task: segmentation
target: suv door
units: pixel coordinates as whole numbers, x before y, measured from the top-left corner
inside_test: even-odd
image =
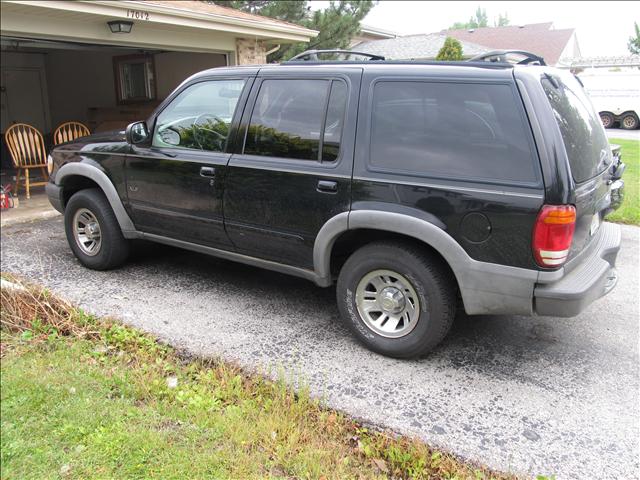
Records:
[[[160,111],[152,125],[152,141],[150,147],[133,147],[126,161],[126,174],[128,202],[134,224],[139,231],[210,246],[229,246],[230,242],[225,232],[222,211],[223,185],[226,167],[230,155],[227,151],[232,125],[238,122],[250,87],[250,78],[216,78],[197,81],[186,86],[174,95],[171,101]]]
[[[306,71],[301,67],[280,66],[275,69],[260,72],[250,95],[241,124],[237,151],[230,159],[224,194],[224,214],[227,233],[238,251],[255,256],[305,268],[313,267],[313,245],[318,232],[328,219],[350,209],[350,193],[358,93],[362,68]]]

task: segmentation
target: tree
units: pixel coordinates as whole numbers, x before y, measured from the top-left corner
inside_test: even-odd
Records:
[[[507,13],[504,14],[506,15],[499,14],[497,22],[494,19],[494,26],[497,27],[508,26],[510,23]]]
[[[439,51],[437,55],[436,60],[441,61],[457,61],[463,59],[462,53],[462,46],[460,42],[456,39],[452,37],[447,37],[442,48]]]
[[[485,8],[483,9],[479,6],[476,11],[475,16],[470,17],[470,19],[467,23],[461,22],[457,22],[452,25],[449,29],[472,29],[484,27],[488,27],[488,19]]]
[[[637,22],[634,22],[635,35],[630,37],[627,45],[629,50],[632,54],[640,54],[640,30]]]
[[[245,1],[233,0],[214,0],[213,3],[297,24],[320,32],[309,44],[301,43],[282,45],[280,49],[268,56],[267,61],[272,62],[286,60],[297,54],[309,49],[344,49],[348,47],[351,39],[359,33],[361,20],[368,14],[375,4],[374,0],[350,1],[344,0],[330,1],[329,6],[322,10],[311,11],[306,0],[298,1],[256,0]]]

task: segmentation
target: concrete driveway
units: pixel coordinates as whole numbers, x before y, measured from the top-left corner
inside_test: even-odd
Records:
[[[298,379],[308,383],[315,394],[325,396],[329,404],[357,417],[411,435],[497,469],[526,474],[554,474],[559,478],[636,479],[639,472],[640,411],[638,357],[639,330],[638,275],[640,228],[623,226],[623,249],[619,255],[620,281],[615,291],[574,319],[503,317],[458,318],[450,335],[436,352],[420,361],[398,361],[375,355],[354,342],[339,322],[332,289],[320,289],[302,280],[170,248],[146,245],[125,268],[110,272],[86,271],[73,257],[65,241],[61,218],[2,228],[2,270],[23,274],[98,314],[115,316],[194,353],[234,360],[248,368],[274,372],[283,367]]]
[[[632,140],[636,140],[640,141],[640,129],[635,130],[615,129],[605,129],[608,138],[614,138]]]

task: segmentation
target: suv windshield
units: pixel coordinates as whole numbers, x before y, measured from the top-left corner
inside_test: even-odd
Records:
[[[574,180],[578,183],[585,181],[601,173],[611,161],[610,148],[602,125],[584,89],[571,74],[564,74],[560,76],[545,74],[541,80],[543,88],[548,98],[562,136]]]

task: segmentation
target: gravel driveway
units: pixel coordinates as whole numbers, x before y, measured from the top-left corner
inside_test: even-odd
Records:
[[[332,289],[320,289],[306,281],[166,247],[142,244],[133,260],[119,271],[97,272],[84,269],[73,257],[65,241],[61,218],[2,228],[2,270],[23,274],[97,314],[115,316],[194,353],[236,361],[248,368],[276,372],[281,367],[310,385],[313,393],[326,396],[329,404],[364,420],[384,425],[498,469],[527,474],[556,474],[557,478],[638,478],[640,411],[638,363],[639,332],[638,276],[640,228],[623,226],[623,248],[619,257],[620,283],[612,294],[596,303],[576,319],[459,316],[450,335],[436,352],[420,361],[398,361],[375,355],[356,344],[339,322]]]

